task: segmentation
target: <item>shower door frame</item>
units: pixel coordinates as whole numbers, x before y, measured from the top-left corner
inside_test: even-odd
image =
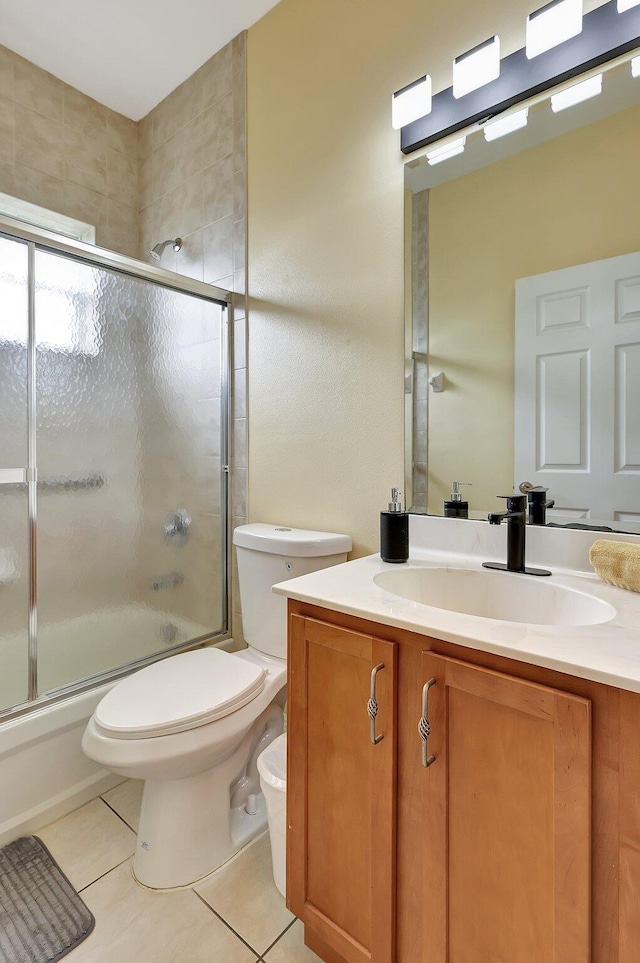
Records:
[[[26,242],[28,254],[27,426],[28,438],[28,455],[26,474],[28,504],[29,572],[28,641],[28,694],[26,702],[0,711],[0,724],[15,718],[126,676],[132,671],[177,653],[215,641],[224,642],[230,635],[231,510],[230,487],[231,388],[233,357],[233,293],[214,285],[171,272],[127,256],[70,238],[4,215],[0,219],[0,237]],[[35,287],[35,258],[36,248],[70,256],[76,261],[97,266],[127,277],[149,282],[174,291],[193,295],[220,306],[222,312],[221,327],[221,541],[222,627],[220,631],[210,633],[150,656],[60,687],[49,693],[38,695],[37,636],[37,489]]]

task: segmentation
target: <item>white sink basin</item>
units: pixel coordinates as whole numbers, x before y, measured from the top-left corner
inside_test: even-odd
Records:
[[[538,625],[569,626],[593,625],[608,621],[616,615],[615,609],[606,602],[585,593],[554,584],[550,579],[495,571],[468,569],[409,566],[377,574],[373,580],[379,587],[392,594],[417,603],[479,618]]]

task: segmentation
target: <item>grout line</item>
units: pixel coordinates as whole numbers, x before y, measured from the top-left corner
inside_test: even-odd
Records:
[[[114,870],[118,868],[130,860],[133,854],[129,854],[127,857],[89,883],[85,885],[82,889],[77,890],[78,894],[82,893],[94,884],[108,875]]]
[[[134,833],[137,838],[137,832],[113,807],[102,797],[99,797],[104,804]]]
[[[267,955],[276,945],[288,931],[297,921],[296,916],[294,918],[273,942],[263,953],[263,957]],[[266,963],[261,959],[257,963]]]
[[[227,927],[249,950],[257,956],[257,962],[259,959],[259,953],[211,906],[196,890],[192,890],[195,896]]]

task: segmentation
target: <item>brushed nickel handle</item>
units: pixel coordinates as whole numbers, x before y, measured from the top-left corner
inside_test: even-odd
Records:
[[[424,685],[422,695],[422,716],[418,724],[418,730],[422,743],[422,763],[425,768],[429,768],[435,760],[435,755],[428,755],[428,738],[431,732],[431,728],[428,716],[428,693],[430,688],[437,683],[434,677]]]
[[[376,735],[376,718],[378,711],[378,703],[376,697],[376,681],[377,673],[385,667],[383,663],[374,667],[371,674],[371,680],[370,697],[367,706],[367,710],[370,721],[370,740],[373,745],[377,744],[384,738],[383,734]]]

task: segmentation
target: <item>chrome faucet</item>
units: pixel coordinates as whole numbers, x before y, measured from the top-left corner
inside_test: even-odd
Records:
[[[497,496],[506,499],[507,511],[502,513],[488,513],[489,524],[500,525],[506,518],[508,527],[507,536],[507,563],[482,562],[483,567],[516,573],[543,576],[551,575],[551,571],[534,568],[527,568],[525,564],[525,543],[527,500],[527,495],[511,495],[507,496]]]

